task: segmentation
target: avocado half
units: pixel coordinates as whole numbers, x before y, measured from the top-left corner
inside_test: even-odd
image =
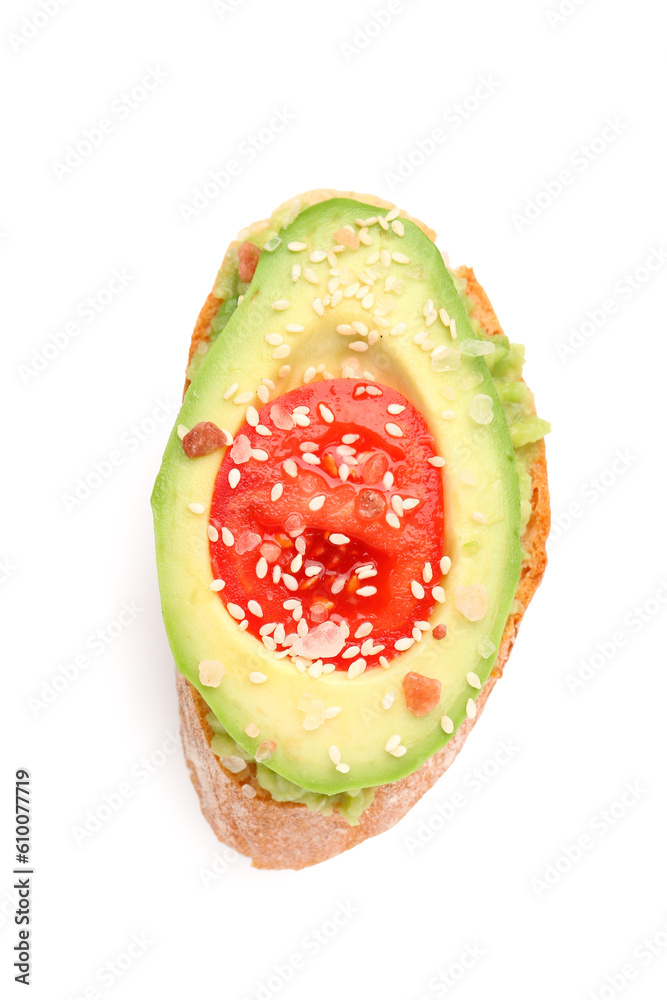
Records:
[[[508,421],[489,369],[495,345],[474,332],[454,282],[437,247],[413,221],[349,198],[331,198],[303,210],[263,246],[252,280],[194,374],[165,453],[152,498],[163,617],[176,664],[243,752],[301,788],[329,795],[394,782],[416,770],[451,739],[464,720],[475,716],[475,700],[489,675],[513,601],[521,569],[521,502],[516,458]],[[384,602],[364,617],[387,621],[409,587],[429,613],[393,642],[370,647],[383,651],[360,656],[365,641],[349,631],[343,651],[309,658],[304,637],[323,623],[308,612],[311,582],[303,565],[291,572],[258,571],[241,603],[232,553],[248,544],[224,524],[227,514],[239,525],[246,515],[248,536],[285,540],[292,566],[299,564],[296,533],[266,522],[264,489],[282,486],[282,496],[313,477],[328,480],[322,507],[301,506],[303,538],[317,537],[321,579],[337,555],[334,537],[379,556],[387,516],[395,510],[391,573],[384,575]],[[439,489],[443,506],[431,505],[431,520],[410,532],[412,510],[402,509],[398,479],[372,483],[384,506],[375,536],[367,525],[354,536],[352,509],[368,484],[360,477],[371,452],[350,456],[362,464],[344,483],[355,492],[327,518],[329,490],[340,489],[341,465],[315,466],[303,459],[343,438],[367,441],[379,406],[392,441],[376,433],[373,446],[407,474],[420,510]],[[273,641],[256,612],[279,592],[288,618],[300,601],[304,623],[286,643]],[[334,593],[327,603],[329,618],[343,635],[344,614],[357,600],[360,581],[347,578],[343,605]],[[223,430],[215,450],[186,453],[186,442],[211,434],[211,427]],[[294,466],[285,471],[285,410],[294,420]],[[228,491],[237,480],[236,470],[254,483],[245,505]],[[438,553],[416,580],[412,569],[421,547]],[[348,407],[348,395],[358,406],[346,409],[346,424],[337,429],[336,406]],[[422,422],[401,430],[401,420],[414,410]],[[241,437],[250,442],[249,457],[242,454]],[[223,580],[220,565],[232,569]]]

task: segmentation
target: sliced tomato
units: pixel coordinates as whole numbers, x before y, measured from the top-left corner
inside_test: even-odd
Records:
[[[278,655],[299,657],[298,665],[320,660],[324,670],[354,668],[354,672],[384,664],[396,654],[396,641],[416,639],[426,627],[435,603],[431,589],[440,582],[439,562],[444,552],[444,512],[441,470],[428,461],[436,455],[433,439],[422,415],[402,394],[387,386],[351,379],[333,379],[305,385],[256,410],[248,408],[247,419],[222,461],[215,483],[210,514],[210,551],[213,576],[225,584],[219,595],[235,619]]]

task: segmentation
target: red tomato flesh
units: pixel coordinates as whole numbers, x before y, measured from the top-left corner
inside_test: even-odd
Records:
[[[244,627],[278,655],[299,655],[305,662],[322,660],[325,669],[372,668],[395,656],[395,640],[414,636],[417,624],[427,624],[434,605],[431,588],[440,583],[439,561],[444,551],[444,509],[441,471],[427,461],[436,454],[433,439],[422,415],[402,394],[386,386],[355,379],[322,380],[288,392],[257,411],[249,408],[246,422],[225,454],[216,479],[211,506],[210,556],[213,576],[226,582],[220,598]]]

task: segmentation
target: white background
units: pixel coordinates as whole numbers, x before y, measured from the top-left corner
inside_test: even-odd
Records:
[[[72,0],[46,20],[32,0],[6,0],[2,9],[2,196],[0,207],[3,354],[2,622],[2,796],[0,804],[0,976],[12,980],[13,771],[24,766],[33,772],[33,997],[309,997],[458,998],[659,998],[667,981],[665,658],[665,264],[641,271],[653,248],[665,247],[664,24],[651,0],[579,0],[557,24],[546,2],[401,3],[382,30],[363,27],[389,3],[237,0],[235,5],[157,0]],[[230,237],[292,195],[322,185],[388,196],[435,227],[454,264],[473,263],[510,337],[527,345],[527,377],[554,429],[547,445],[554,516],[549,570],[524,623],[505,677],[456,765],[395,829],[304,873],[258,872],[218,844],[201,814],[179,750],[143,781],[143,764],[179,726],[171,657],[162,627],[154,566],[149,495],[181,389],[190,333]],[[187,224],[181,207],[230,159],[241,159],[242,172]],[[63,497],[116,449],[123,463],[70,513]],[[448,138],[396,187],[390,173],[442,122]],[[57,170],[67,150],[107,116],[114,129],[72,170]],[[271,119],[275,107],[294,118],[251,163],[238,150]],[[75,829],[125,782],[133,794],[81,844]],[[115,268],[132,278],[91,323],[82,318],[82,301],[103,291]],[[136,617],[102,653],[91,651],[90,636],[134,602]],[[165,77],[130,114],[112,110],[151,68]],[[66,665],[85,652],[90,663],[47,706],[35,707]],[[608,298],[615,309],[569,352],[561,347]],[[355,911],[317,953],[308,935],[342,910]],[[79,332],[37,372],[37,354],[72,321]],[[306,966],[268,994],[259,988],[296,953]],[[135,933],[151,942],[128,967],[123,957]],[[567,681],[593,657],[592,678],[572,692]],[[584,835],[589,846],[575,864],[563,856]],[[488,100],[473,98],[481,77],[494,82]],[[478,956],[453,986],[463,951]],[[508,763],[493,763],[502,742],[515,748]],[[554,179],[567,168],[573,181],[559,193]],[[597,143],[609,118],[618,135]],[[97,970],[120,959],[121,976]],[[640,947],[645,938],[657,941],[654,958]],[[541,191],[532,222],[520,220]],[[139,426],[162,404],[163,419]],[[220,872],[206,888],[201,872]],[[636,291],[622,277],[637,271]]]

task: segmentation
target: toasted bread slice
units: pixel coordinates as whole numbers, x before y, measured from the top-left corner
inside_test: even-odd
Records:
[[[513,611],[507,621],[497,658],[488,680],[476,700],[477,716],[464,722],[449,743],[412,774],[396,782],[378,787],[372,805],[361,815],[358,826],[352,826],[336,812],[326,816],[299,803],[274,801],[256,780],[252,761],[241,775],[230,774],[210,748],[213,732],[207,720],[209,709],[202,697],[180,673],[176,673],[184,753],[203,813],[219,840],[251,858],[254,867],[268,869],[300,869],[326,860],[395,825],[451,765],[482,712],[494,684],[501,677],[525,610],[543,576],[546,564],[546,542],[551,522],[544,440],[533,445],[531,516],[521,542],[528,556],[523,563]],[[454,273],[466,281],[466,293],[473,303],[475,316],[489,335],[503,332],[487,296],[470,268],[461,267]],[[208,341],[211,323],[222,300],[210,293],[195,325],[190,348],[190,359],[200,343]],[[305,205],[340,194],[333,191],[317,191],[301,197]],[[376,198],[351,194],[346,195],[380,207],[394,207]],[[251,229],[257,232],[267,225],[259,222]],[[431,239],[434,232],[418,222]],[[249,787],[256,794],[249,798]]]

